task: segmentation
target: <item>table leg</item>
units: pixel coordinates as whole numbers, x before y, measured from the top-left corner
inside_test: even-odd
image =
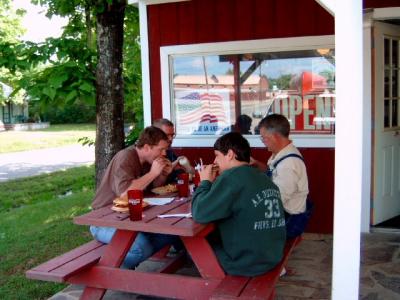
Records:
[[[137,235],[137,232],[130,231],[126,230],[117,230],[112,239],[110,243],[107,247],[103,255],[97,265],[99,266],[118,267],[121,265],[125,257]],[[102,299],[106,291],[106,289],[97,288],[91,287],[85,287],[80,299]]]
[[[202,277],[206,279],[223,279],[226,275],[218,262],[218,261],[213,250],[206,239],[206,237],[201,235],[196,237],[181,237],[185,247],[191,256]]]

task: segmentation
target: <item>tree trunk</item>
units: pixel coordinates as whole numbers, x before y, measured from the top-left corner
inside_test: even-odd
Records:
[[[96,136],[95,157],[96,179],[96,186],[98,186],[110,161],[116,153],[124,147],[124,122],[123,118],[124,104],[122,67],[123,31],[124,18],[126,2],[115,0],[110,5],[104,0],[105,10],[97,15],[97,37],[98,59],[96,74]]]

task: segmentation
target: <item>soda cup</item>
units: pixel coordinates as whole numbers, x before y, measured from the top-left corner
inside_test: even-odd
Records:
[[[189,174],[187,173],[183,173],[178,175],[177,187],[178,191],[178,196],[181,197],[188,197],[189,195]]]
[[[142,220],[142,211],[143,191],[141,190],[128,190],[128,204],[130,216],[130,220],[133,221],[137,221]]]

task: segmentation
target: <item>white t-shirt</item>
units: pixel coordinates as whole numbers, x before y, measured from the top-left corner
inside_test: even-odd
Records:
[[[284,156],[293,153],[301,155],[297,148],[291,143],[290,143],[278,153],[270,157],[267,164],[272,172],[272,180],[280,189],[284,209],[290,214],[298,214],[304,212],[306,209],[306,200],[309,192],[308,187],[308,180],[305,163],[297,157],[288,157],[280,162],[275,169],[273,167],[274,163]]]

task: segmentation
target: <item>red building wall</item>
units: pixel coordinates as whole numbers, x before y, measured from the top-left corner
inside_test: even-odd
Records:
[[[363,7],[366,8],[376,8],[393,7],[400,7],[400,1],[398,0],[363,0]]]
[[[313,0],[294,1],[290,0],[191,0],[191,1],[148,6],[149,53],[150,59],[150,81],[152,105],[152,119],[162,117],[161,92],[160,57],[160,46],[191,44],[274,38],[334,34],[334,18]]]
[[[148,17],[150,68],[150,81],[152,108],[152,119],[162,118],[162,111],[160,61],[160,47],[164,46],[203,43],[276,38],[334,34],[334,18],[327,12],[314,0],[295,1],[291,0],[192,0],[187,2],[171,3],[148,6]],[[301,151],[306,161],[309,179],[310,193],[315,203],[315,211],[308,228],[309,232],[329,233],[333,232],[334,163],[334,149],[312,148],[302,148]],[[211,162],[214,158],[212,148],[178,148],[176,153],[187,155],[192,162],[200,157],[207,162]],[[363,0],[364,7],[374,7],[399,6],[399,0]],[[264,148],[252,149],[252,155],[257,158],[266,161],[270,155]]]

